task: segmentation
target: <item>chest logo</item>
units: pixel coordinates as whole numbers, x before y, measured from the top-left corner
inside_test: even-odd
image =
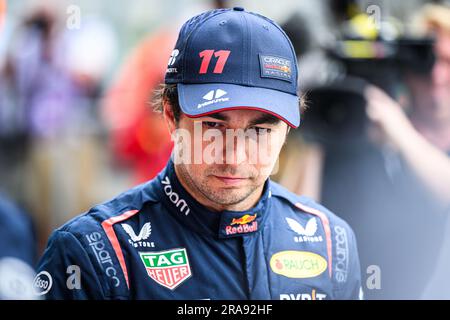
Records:
[[[178,208],[180,212],[185,214],[186,216],[190,213],[190,209],[188,205],[185,200],[180,197],[176,192],[172,190],[172,186],[169,178],[167,176],[160,182],[164,185],[163,189],[165,193],[171,202]]]
[[[289,251],[283,251],[273,254],[270,260],[270,266],[272,271],[277,274],[290,278],[310,278],[318,276],[324,272],[327,268],[327,261],[321,256],[312,252],[287,250]]]
[[[157,282],[159,284],[171,290],[173,290],[192,275],[186,250],[185,248],[178,248],[180,249],[175,249],[157,252],[139,252],[140,256],[150,278]]]
[[[286,221],[291,229],[299,235],[293,238],[295,242],[322,242],[323,240],[321,235],[315,236],[318,229],[318,225],[315,217],[311,217],[307,222],[304,228],[299,222],[295,220],[290,218],[286,218]]]
[[[123,223],[121,225],[126,232],[129,236],[128,242],[133,246],[136,248],[139,247],[155,247],[154,242],[150,242],[144,241],[144,240],[148,239],[151,234],[152,230],[151,223],[147,221],[142,227],[138,235],[136,235],[133,229],[129,224]]]
[[[239,218],[233,218],[231,224],[232,225],[237,225],[235,224],[242,225],[252,222],[256,219],[256,214],[252,215],[249,215],[247,214]]]
[[[256,220],[257,215],[256,213],[253,215],[246,214],[238,218],[233,218],[231,222],[228,226],[225,227],[225,232],[227,236],[231,235],[255,232],[258,230],[258,223]]]
[[[122,226],[127,233],[130,237],[130,239],[134,242],[145,240],[151,235],[151,230],[152,230],[150,221],[148,222],[143,225],[139,234],[140,235],[136,235],[134,231],[130,225],[123,223]]]

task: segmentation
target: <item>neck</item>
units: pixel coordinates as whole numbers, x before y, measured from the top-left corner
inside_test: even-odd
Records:
[[[215,202],[211,200],[198,189],[187,174],[182,166],[178,165],[174,165],[175,173],[180,183],[185,190],[198,202],[203,206],[209,210],[214,212],[229,211],[245,211],[250,209],[255,206],[261,197],[264,189],[264,184],[256,189],[248,196],[240,202],[231,204],[223,204]]]

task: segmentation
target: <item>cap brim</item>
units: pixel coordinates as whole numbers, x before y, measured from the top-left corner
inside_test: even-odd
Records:
[[[227,110],[242,109],[258,110],[272,115],[287,123],[290,127],[297,128],[300,122],[299,97],[295,95],[275,90],[263,88],[221,83],[195,84],[182,84],[177,84],[179,101],[182,111],[189,117],[199,117]]]

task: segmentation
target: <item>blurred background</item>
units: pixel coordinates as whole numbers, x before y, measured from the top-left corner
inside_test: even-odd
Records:
[[[292,40],[298,56],[301,89],[308,104],[299,130],[292,132],[280,158],[280,169],[272,178],[294,192],[312,197],[349,222],[357,237],[362,269],[363,288],[366,299],[450,299],[450,227],[447,223],[450,212],[450,1],[278,0],[213,1],[209,0],[134,0],[126,3],[118,0],[0,0],[0,299],[31,298],[26,285],[33,277],[33,267],[44,250],[50,232],[75,216],[131,187],[153,177],[166,165],[172,146],[165,124],[150,105],[154,91],[163,80],[166,65],[182,23],[192,16],[211,8],[241,6],[267,16],[281,24]]]

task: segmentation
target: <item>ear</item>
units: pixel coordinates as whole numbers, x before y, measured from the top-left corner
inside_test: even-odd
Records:
[[[176,123],[172,109],[172,107],[168,101],[164,100],[163,103],[163,115],[167,125],[170,135],[172,135],[175,130],[177,126]]]
[[[290,126],[286,124],[287,128],[283,144],[283,146],[287,144],[287,139],[291,128]]]

